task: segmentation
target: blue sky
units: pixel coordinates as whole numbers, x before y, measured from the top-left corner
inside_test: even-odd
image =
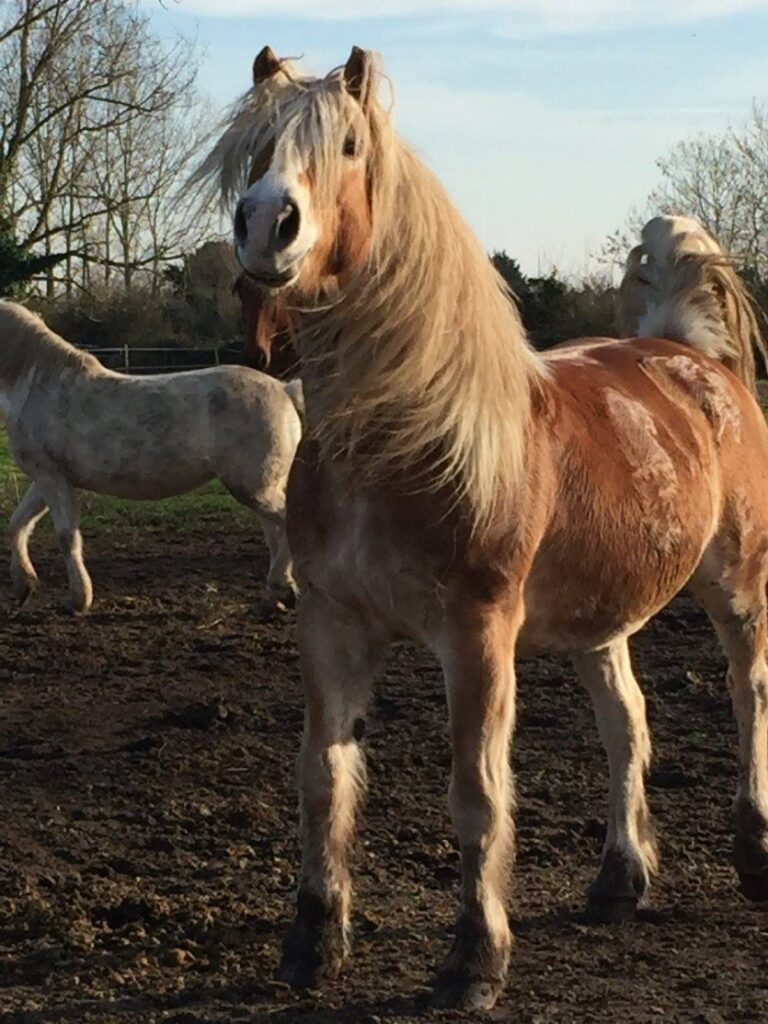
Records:
[[[654,161],[679,139],[703,131],[719,131],[746,118],[753,99],[768,99],[768,3],[745,0],[412,0],[383,0],[357,4],[318,0],[142,0],[160,34],[182,33],[196,38],[204,52],[199,89],[223,107],[248,87],[253,56],[267,42],[279,55],[304,56],[307,69],[322,73],[344,61],[352,44],[379,50],[394,84],[396,124],[442,179],[487,248],[506,248],[530,274],[555,265],[568,274],[582,271],[606,234],[623,223],[630,208],[641,203],[659,179]]]

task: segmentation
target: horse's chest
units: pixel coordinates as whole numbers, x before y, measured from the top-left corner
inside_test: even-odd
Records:
[[[289,487],[288,508],[289,537],[299,586],[318,589],[337,601],[358,608],[393,634],[425,637],[441,613],[432,563],[388,512],[386,505],[372,497],[335,488],[330,481],[315,477],[313,486],[307,492],[305,480],[298,484],[294,473]]]

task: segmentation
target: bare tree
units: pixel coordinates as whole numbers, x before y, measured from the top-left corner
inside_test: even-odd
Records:
[[[176,202],[176,194],[191,159],[208,133],[211,114],[208,105],[200,102],[192,88],[195,74],[192,47],[179,45],[171,56],[166,54],[166,63],[171,57],[176,67],[176,88],[163,109],[148,114],[136,107],[131,115],[118,125],[110,126],[98,135],[92,152],[91,179],[99,207],[104,210],[101,256],[107,278],[112,267],[118,270],[126,287],[130,287],[137,272],[147,271],[154,286],[159,279],[161,263],[180,257],[182,252],[197,245],[210,220],[199,210],[194,218]],[[162,56],[162,46],[146,33],[136,35],[136,43],[145,62],[156,52],[157,63]],[[132,76],[116,83],[116,92],[129,102],[135,97],[139,84]]]
[[[629,248],[635,244],[642,222],[657,213],[682,213],[699,219],[746,268],[763,278],[768,272],[768,113],[765,107],[756,104],[747,123],[738,129],[730,129],[719,135],[702,135],[677,143],[668,154],[656,162],[662,176],[659,184],[642,208],[632,211],[624,228],[611,235],[603,249],[603,257],[610,262],[623,262]]]
[[[197,104],[193,86],[197,71],[196,48],[183,38],[167,46],[152,35],[147,14],[129,0],[5,0],[5,18],[0,17],[0,212],[12,223],[19,241],[32,250],[65,255],[59,274],[70,289],[76,279],[81,286],[93,280],[92,264],[100,264],[106,280],[114,268],[129,286],[136,271],[145,267],[158,271],[160,261],[179,255],[183,242],[198,241],[200,224],[181,224],[168,200],[202,134],[203,109]],[[55,286],[52,270],[48,282],[49,292]]]

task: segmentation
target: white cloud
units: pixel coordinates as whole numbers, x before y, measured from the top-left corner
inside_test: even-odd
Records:
[[[506,34],[529,34],[535,32],[564,32],[606,30],[641,25],[679,24],[735,14],[763,8],[765,0],[611,0],[425,0],[417,5],[411,0],[382,0],[365,6],[337,0],[203,0],[180,0],[180,9],[206,16],[276,16],[331,20],[363,20],[368,17],[422,18],[428,15],[471,15],[478,19],[490,16],[501,20],[500,28]]]

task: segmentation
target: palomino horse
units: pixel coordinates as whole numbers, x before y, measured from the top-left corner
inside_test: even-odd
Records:
[[[610,765],[608,829],[599,872],[589,892],[588,909],[598,919],[629,917],[645,891],[658,860],[643,786],[651,750],[642,694],[632,672],[627,639],[688,583],[714,622],[729,660],[729,682],[739,726],[741,772],[735,808],[736,865],[747,895],[768,898],[768,668],[766,664],[766,578],[768,574],[768,430],[752,394],[757,327],[743,289],[724,256],[697,224],[668,217],[651,220],[631,260],[623,292],[632,330],[654,336],[620,342],[588,338],[543,358],[530,349],[517,313],[486,255],[432,174],[397,135],[376,97],[377,73],[371,55],[355,48],[345,66],[320,79],[302,78],[265,48],[254,63],[254,84],[197,176],[237,200],[234,227],[238,258],[249,276],[303,312],[298,337],[306,399],[306,431],[288,483],[289,534],[302,594],[297,628],[307,708],[298,771],[303,854],[296,919],[285,940],[279,977],[301,987],[340,967],[348,951],[351,889],[347,856],[365,771],[360,744],[372,682],[388,643],[405,635],[434,650],[444,668],[453,752],[449,805],[461,848],[462,902],[452,949],[437,976],[433,997],[439,1006],[488,1007],[494,1003],[507,972],[511,943],[506,901],[514,848],[509,748],[515,714],[515,653],[520,650],[568,651],[591,698]]]
[[[12,582],[19,599],[26,599],[38,583],[27,549],[34,526],[49,507],[67,568],[72,608],[84,614],[92,603],[92,584],[83,560],[76,488],[127,498],[152,499],[180,495],[217,477],[237,500],[257,513],[269,546],[270,562],[264,611],[294,599],[294,583],[285,527],[285,489],[290,467],[301,433],[302,394],[300,381],[285,385],[245,367],[232,366],[138,378],[106,370],[95,357],[75,348],[48,329],[39,317],[16,304],[0,301],[0,412],[6,421],[13,459],[33,481],[10,520]]]

